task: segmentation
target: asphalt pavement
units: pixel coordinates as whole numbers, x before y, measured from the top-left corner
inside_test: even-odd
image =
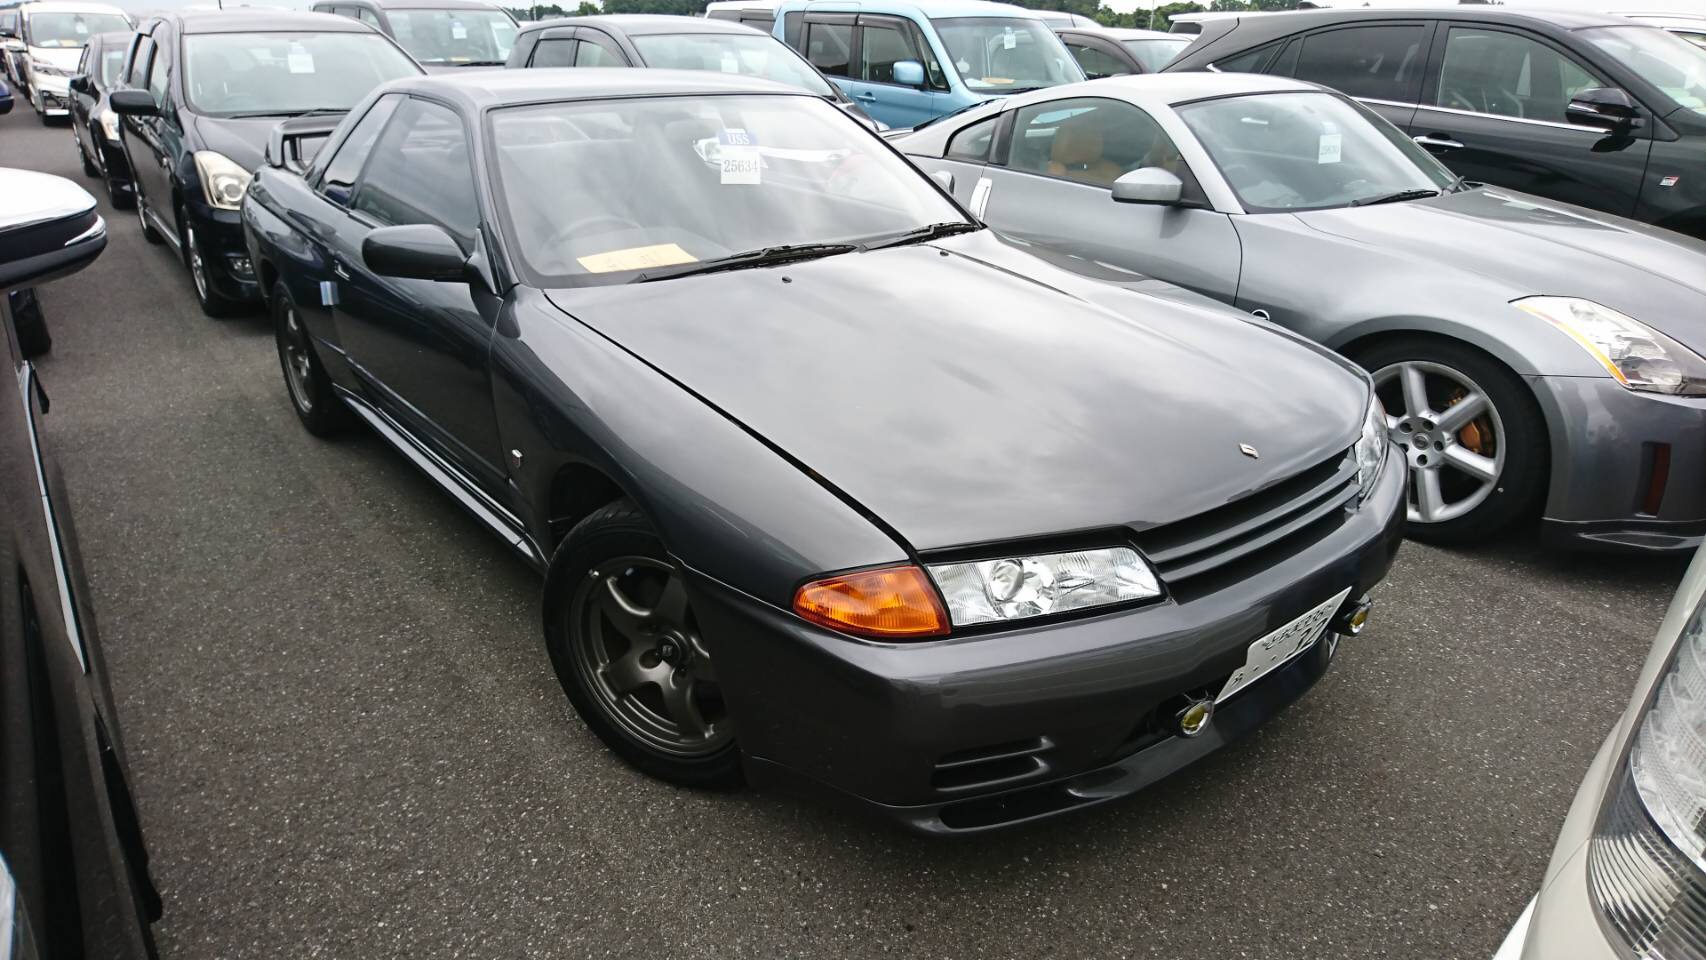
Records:
[[[0,121],[0,164],[63,174],[101,196],[110,246],[91,268],[40,291],[56,346],[38,365],[52,401],[46,440],[66,474],[166,917],[157,928],[163,959],[444,957],[1421,958],[1487,958],[1536,887],[1577,782],[1626,700],[1682,563],[1554,553],[1523,533],[1491,548],[1456,552],[1407,543],[1377,599],[1369,631],[1344,645],[1330,675],[1305,699],[1250,738],[1133,799],[1038,827],[962,842],[935,842],[788,796],[695,793],[654,782],[622,766],[583,726],[560,694],[542,646],[536,576],[374,435],[315,440],[293,418],[268,325],[260,315],[216,322],[199,314],[182,262],[142,239],[134,212],[114,210],[79,168],[67,127],[44,127],[23,103]]]

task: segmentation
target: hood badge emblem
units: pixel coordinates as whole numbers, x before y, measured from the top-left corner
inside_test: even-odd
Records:
[[[1260,455],[1256,448],[1247,443],[1239,443],[1239,449],[1244,455],[1253,459],[1259,459]]]

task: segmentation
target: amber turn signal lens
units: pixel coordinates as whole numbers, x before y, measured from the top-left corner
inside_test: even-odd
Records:
[[[804,619],[840,631],[878,639],[899,640],[942,636],[949,632],[949,621],[936,592],[926,573],[918,567],[906,565],[839,575],[806,584],[797,591],[793,605],[795,612]]]

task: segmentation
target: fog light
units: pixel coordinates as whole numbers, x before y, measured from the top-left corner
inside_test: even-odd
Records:
[[[1358,599],[1346,602],[1335,616],[1331,626],[1332,632],[1349,637],[1354,637],[1362,632],[1369,618],[1373,603],[1366,594]]]
[[[1194,737],[1202,733],[1210,723],[1214,709],[1214,702],[1208,698],[1191,702],[1174,716],[1174,726],[1177,733],[1186,738]]]
[[[253,274],[252,266],[249,258],[245,256],[233,256],[228,258],[232,274],[242,279],[253,279]]]

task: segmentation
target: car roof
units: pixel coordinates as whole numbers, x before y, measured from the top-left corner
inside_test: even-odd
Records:
[[[752,28],[733,21],[705,18],[651,14],[610,14],[567,17],[535,22],[526,26],[524,32],[576,26],[596,27],[633,36],[668,34],[733,34],[750,35],[757,32]]]
[[[1325,24],[1379,20],[1460,19],[1513,24],[1550,24],[1569,30],[1600,26],[1627,25],[1629,20],[1614,14],[1587,11],[1471,4],[1467,5],[1365,8],[1355,7],[1259,13],[1234,13],[1199,15],[1182,15],[1174,20],[1189,19],[1198,22],[1229,19],[1259,21],[1264,32],[1280,33]]]
[[[20,13],[27,14],[42,12],[85,13],[102,13],[129,17],[121,8],[108,4],[88,2],[78,2],[78,0],[39,0],[22,4],[17,8]]]
[[[167,13],[160,16],[175,21],[183,34],[303,32],[375,32],[372,27],[350,18],[324,13],[289,11],[240,9]]]
[[[807,5],[812,11],[839,12],[857,11],[875,13],[898,12],[915,12],[930,18],[991,17],[1020,17],[1042,21],[1039,11],[1011,4],[994,2],[990,0],[789,0],[783,6],[793,10]]]
[[[319,0],[320,3],[330,2],[337,5],[364,6],[387,10],[426,9],[476,9],[497,11],[500,7],[482,0]]]
[[[653,69],[607,69],[546,68],[432,74],[395,80],[381,88],[385,92],[417,93],[459,103],[468,111],[531,103],[637,97],[674,96],[704,96],[750,94],[799,96],[815,100],[820,98],[800,88],[760,78],[714,72]]]
[[[1102,28],[1100,32],[1115,39],[1123,40],[1156,39],[1184,40],[1188,42],[1195,38],[1182,34],[1174,34],[1162,31],[1134,28]]]

